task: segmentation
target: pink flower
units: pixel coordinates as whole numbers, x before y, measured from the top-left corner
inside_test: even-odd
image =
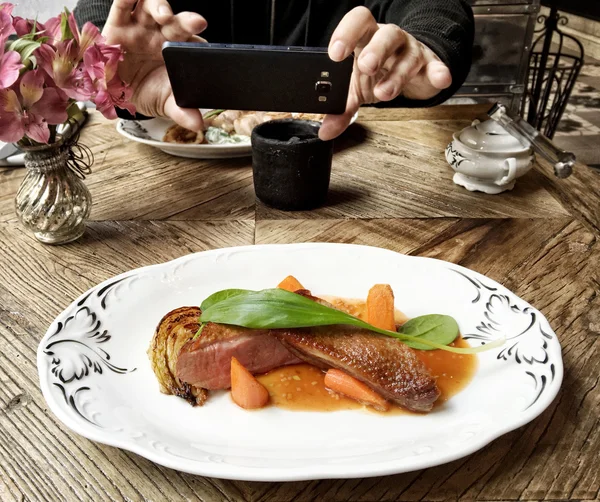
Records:
[[[19,53],[15,51],[4,52],[4,43],[0,47],[0,89],[8,88],[16,82],[19,76],[20,70],[24,67],[21,61],[21,57]]]
[[[81,58],[90,47],[97,43],[105,44],[105,39],[101,34],[98,28],[91,23],[87,21],[82,28],[81,34],[77,29],[76,23],[74,32],[79,48],[79,52],[78,56]],[[74,17],[73,20],[74,23]]]
[[[0,44],[3,48],[8,38],[11,34],[15,33],[15,29],[13,25],[12,13],[14,6],[8,3],[0,4]]]
[[[19,84],[18,89],[21,99],[15,90],[11,89],[0,90],[0,140],[7,142],[17,142],[26,136],[39,143],[48,143],[50,136],[48,124],[60,124],[66,121],[68,116],[66,111],[68,104],[55,88],[43,88],[44,76],[39,69],[24,74]]]
[[[48,76],[47,83],[52,84],[59,88],[70,98],[83,101],[89,100],[93,97],[94,90],[90,76],[85,70],[84,66],[78,56],[79,50],[77,46],[76,41],[74,39],[67,41],[62,41],[57,43],[55,48],[49,44],[44,44],[36,50],[36,54],[39,66],[46,72]]]
[[[44,25],[38,22],[35,22],[31,20],[16,16],[13,19],[13,24],[16,33],[19,38],[31,34],[35,28],[35,33],[44,32],[46,29]]]
[[[84,53],[84,62],[87,70],[92,80],[97,93],[94,100],[97,110],[101,112],[106,118],[113,119],[117,118],[115,106],[128,110],[131,114],[135,113],[135,107],[129,102],[132,96],[132,90],[119,79],[118,72],[118,63],[123,60],[123,56],[122,52],[118,46],[101,45],[95,44]]]
[[[50,19],[44,23],[44,31],[42,36],[49,37],[48,42],[50,44],[55,44],[61,40],[61,16],[57,16]]]
[[[118,67],[123,58],[123,52],[119,46],[108,46],[97,27],[87,22],[80,31],[77,26],[73,14],[67,10],[43,24],[27,19],[12,16],[13,4],[0,4],[0,140],[15,142],[25,137],[40,143],[47,143],[50,138],[49,126],[64,123],[68,118],[68,106],[76,100],[95,102],[99,111],[109,118],[116,118],[115,106],[135,113],[135,108],[129,103],[133,91],[118,77]],[[15,33],[20,40],[14,50],[6,52],[7,37]]]
[[[132,95],[132,90],[119,79],[115,78],[106,85],[99,84],[100,88],[95,99],[96,108],[108,119],[117,119],[115,107],[127,110],[129,113],[134,114],[136,110],[134,105],[130,103]]]
[[[5,46],[9,36],[15,32],[12,15],[13,5],[6,3],[0,4],[0,89],[4,89],[10,87],[18,79],[20,71],[23,67],[20,54],[15,51],[11,51],[5,52]]]

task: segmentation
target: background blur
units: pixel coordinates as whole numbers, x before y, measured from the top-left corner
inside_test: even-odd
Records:
[[[14,14],[23,17],[35,18],[37,16],[40,22],[44,22],[48,18],[57,15],[65,6],[71,10],[73,9],[77,2],[77,0],[14,0],[15,7]]]
[[[534,41],[540,37],[544,19],[537,16],[549,14],[549,7],[555,6],[566,19],[561,19],[560,28],[565,34],[574,36],[583,47],[585,54],[584,64],[576,81],[569,85],[569,92],[564,92],[567,102],[558,125],[554,139],[559,146],[576,153],[580,161],[592,165],[600,165],[600,59],[600,0],[467,0],[473,6],[476,22],[476,31],[472,70],[465,84],[450,102],[459,103],[492,102],[501,101],[516,112],[520,107],[524,97],[533,85],[527,76],[535,62],[529,56]],[[59,13],[65,5],[72,11],[78,0],[12,0],[16,5],[15,14],[24,17],[37,18],[42,22]],[[572,40],[565,40],[565,46],[561,49],[563,53],[581,56],[581,52]],[[533,52],[541,52],[542,45],[541,41],[533,45]],[[567,78],[556,78],[562,88],[566,86]],[[551,52],[556,50],[557,37],[552,42]],[[569,62],[564,60],[560,66],[568,66]]]

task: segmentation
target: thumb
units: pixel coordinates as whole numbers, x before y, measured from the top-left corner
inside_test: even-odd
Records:
[[[427,79],[431,85],[435,88],[440,90],[448,88],[452,82],[452,77],[450,71],[446,65],[440,61],[432,61],[427,64],[426,69],[426,75]]]
[[[182,127],[194,131],[199,131],[203,129],[203,121],[201,112],[198,109],[184,108],[179,107],[176,103],[173,95],[171,92],[164,106],[164,113]]]

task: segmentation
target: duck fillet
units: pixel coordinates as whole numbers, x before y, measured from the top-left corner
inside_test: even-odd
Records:
[[[387,399],[409,410],[423,412],[430,411],[440,394],[436,381],[412,349],[395,339],[348,326],[337,325],[302,329],[272,330],[271,334],[281,341],[291,352],[304,361],[324,369],[335,368],[342,370],[364,383]]]
[[[211,390],[222,389],[227,389],[231,387],[231,357],[236,357],[241,364],[253,374],[261,374],[281,366],[303,362],[285,348],[277,338],[270,335],[267,330],[250,329],[207,322],[198,338],[187,343],[181,348],[177,361],[176,374],[178,379],[195,387],[200,387]]]

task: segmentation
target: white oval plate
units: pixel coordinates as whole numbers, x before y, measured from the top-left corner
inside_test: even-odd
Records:
[[[125,137],[133,141],[156,147],[164,152],[175,156],[200,159],[227,158],[250,157],[252,152],[250,139],[246,142],[235,144],[180,144],[161,141],[168,128],[174,124],[173,120],[162,118],[155,118],[147,120],[130,120],[120,119],[117,123],[117,131]],[[351,124],[355,122],[358,116],[358,111],[351,120]]]
[[[83,294],[54,320],[39,346],[37,357],[41,388],[51,410],[66,426],[89,439],[129,450],[164,466],[204,476],[242,480],[271,481],[362,477],[400,473],[442,464],[473,453],[499,436],[525,424],[539,415],[554,399],[562,382],[563,368],[559,342],[543,315],[500,285],[482,275],[450,263],[427,258],[406,256],[385,249],[343,244],[294,244],[250,246],[215,250],[185,256],[174,261],[131,271],[110,279]],[[481,354],[474,380],[460,393],[428,415],[382,415],[363,410],[328,412],[298,412],[271,407],[249,413],[235,406],[226,392],[211,396],[204,407],[193,407],[180,398],[161,394],[145,353],[158,322],[169,310],[186,305],[198,305],[207,295],[224,288],[260,289],[273,287],[290,273],[316,294],[363,298],[374,283],[390,283],[396,296],[396,306],[411,317],[429,313],[454,315],[464,336],[474,345],[504,334],[508,342],[501,348]]]

